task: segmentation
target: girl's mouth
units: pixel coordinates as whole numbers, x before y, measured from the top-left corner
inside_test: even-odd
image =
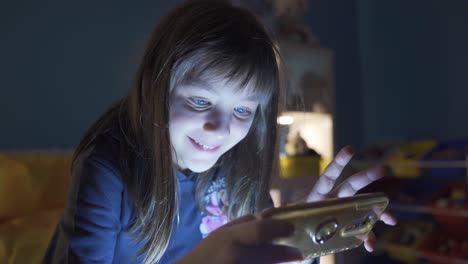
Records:
[[[206,152],[210,152],[211,153],[216,151],[221,147],[219,146],[211,146],[205,145],[201,143],[190,137],[188,137],[193,146],[199,150]]]

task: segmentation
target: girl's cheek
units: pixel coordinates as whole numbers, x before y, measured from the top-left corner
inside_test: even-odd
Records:
[[[239,140],[242,140],[248,133],[250,129],[252,122],[240,121],[236,121],[231,127],[231,134],[235,135]]]
[[[248,131],[250,128],[253,122],[253,119],[250,119],[246,120],[237,120],[236,123],[237,121],[237,126],[242,129]]]
[[[193,120],[201,116],[201,112],[197,111],[185,106],[181,106],[179,107],[174,107],[171,109],[170,116],[171,120],[175,120],[173,121],[180,120]]]

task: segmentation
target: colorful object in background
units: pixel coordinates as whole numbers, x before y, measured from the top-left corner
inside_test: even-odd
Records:
[[[436,166],[432,166],[427,170],[429,175],[437,177],[447,177],[456,178],[459,176],[466,176],[466,160],[468,153],[468,140],[449,140],[447,141],[442,141],[436,146],[428,153],[424,156],[423,161],[434,164],[435,163],[441,163],[446,165]]]
[[[314,156],[298,156],[296,157],[280,157],[280,176],[283,178],[291,178],[305,176],[320,176],[320,161],[321,161],[320,157]]]
[[[390,155],[388,159],[388,163],[392,169],[395,176],[402,177],[406,178],[417,177],[421,174],[421,168],[417,165],[422,159],[437,143],[435,140],[421,140],[419,141],[411,142],[400,146]]]
[[[468,258],[468,237],[466,236],[466,232],[454,231],[450,231],[443,229],[438,230],[434,230],[422,243],[418,251],[422,257],[431,260],[430,264],[431,263],[435,264],[458,263],[465,263]]]
[[[410,221],[399,223],[398,228],[390,229],[380,238],[379,246],[386,250],[393,259],[401,261],[404,263],[431,263],[435,264],[458,263],[466,263],[462,260],[468,259],[468,239],[465,233],[459,231],[446,229],[445,227],[439,227],[430,221]],[[425,259],[423,262],[421,259]]]
[[[378,239],[378,243],[388,254],[391,258],[406,263],[465,263],[468,258],[468,240],[466,240],[466,232],[468,225],[468,181],[467,175],[468,140],[460,140],[438,141],[432,140],[419,140],[391,145],[381,148],[372,148],[366,153],[356,155],[357,162],[352,162],[353,168],[356,163],[360,165],[364,164],[368,167],[377,163],[388,163],[396,177],[388,179],[397,189],[391,199],[390,208],[400,221],[396,229],[391,229]],[[387,190],[393,186],[385,186]],[[367,168],[360,166],[361,170]]]
[[[468,226],[468,204],[467,199],[468,185],[464,182],[453,182],[444,186],[428,201],[427,205],[435,211],[434,215],[434,219],[443,226],[444,226],[448,229],[452,229],[457,230],[461,228],[466,230]]]
[[[315,156],[320,158],[320,154],[319,154],[313,149],[309,148],[306,142],[301,136],[299,132],[298,131],[295,135],[289,138],[285,146],[285,149],[288,156]]]
[[[298,131],[295,135],[289,138],[285,146],[285,148],[287,155],[286,157],[280,157],[280,176],[284,178],[298,177],[303,176],[320,176],[320,162],[321,158],[319,154],[314,150],[308,147],[307,143],[301,136]]]
[[[457,140],[439,141],[428,139],[399,143],[383,143],[370,145],[361,152],[356,153],[355,158],[352,163],[355,168],[361,170],[368,168],[379,163],[387,163],[391,168],[395,176],[403,178],[414,178],[419,176],[424,173],[431,176],[456,178],[466,175],[466,161],[468,154],[468,140]]]
[[[428,235],[434,229],[434,224],[429,221],[409,221],[405,222],[400,222],[396,228],[390,228],[381,238],[378,245],[387,251],[392,258],[406,263],[415,263],[418,257],[417,250]]]

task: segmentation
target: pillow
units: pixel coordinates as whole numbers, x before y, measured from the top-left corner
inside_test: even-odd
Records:
[[[22,163],[8,157],[0,154],[0,222],[12,217],[25,214],[37,208],[39,204],[39,193],[37,189],[34,189],[33,183],[31,180],[29,169]]]
[[[0,221],[13,217],[40,210],[56,208],[63,208],[65,205],[69,182],[70,180],[71,152],[45,152],[17,152],[0,154]]]
[[[40,263],[43,256],[61,215],[64,209],[55,209],[53,210],[45,210],[15,218],[0,224],[0,263],[16,264],[31,263]]]

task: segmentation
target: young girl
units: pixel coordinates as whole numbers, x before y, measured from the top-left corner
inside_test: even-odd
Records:
[[[291,235],[294,227],[289,223],[276,220],[260,220],[251,215],[272,206],[269,196],[269,181],[277,172],[276,125],[280,96],[278,53],[267,32],[250,12],[220,1],[190,1],[176,9],[163,19],[152,34],[130,94],[118,102],[91,127],[75,152],[68,203],[44,258],[44,263],[175,263],[268,263],[301,259],[301,253],[297,249],[271,244],[275,238]],[[343,166],[350,160],[351,153],[348,148],[340,152],[312,191],[308,201],[323,199],[332,195],[331,189]],[[352,195],[361,188],[382,175],[378,168],[352,177],[332,194],[341,196]]]

